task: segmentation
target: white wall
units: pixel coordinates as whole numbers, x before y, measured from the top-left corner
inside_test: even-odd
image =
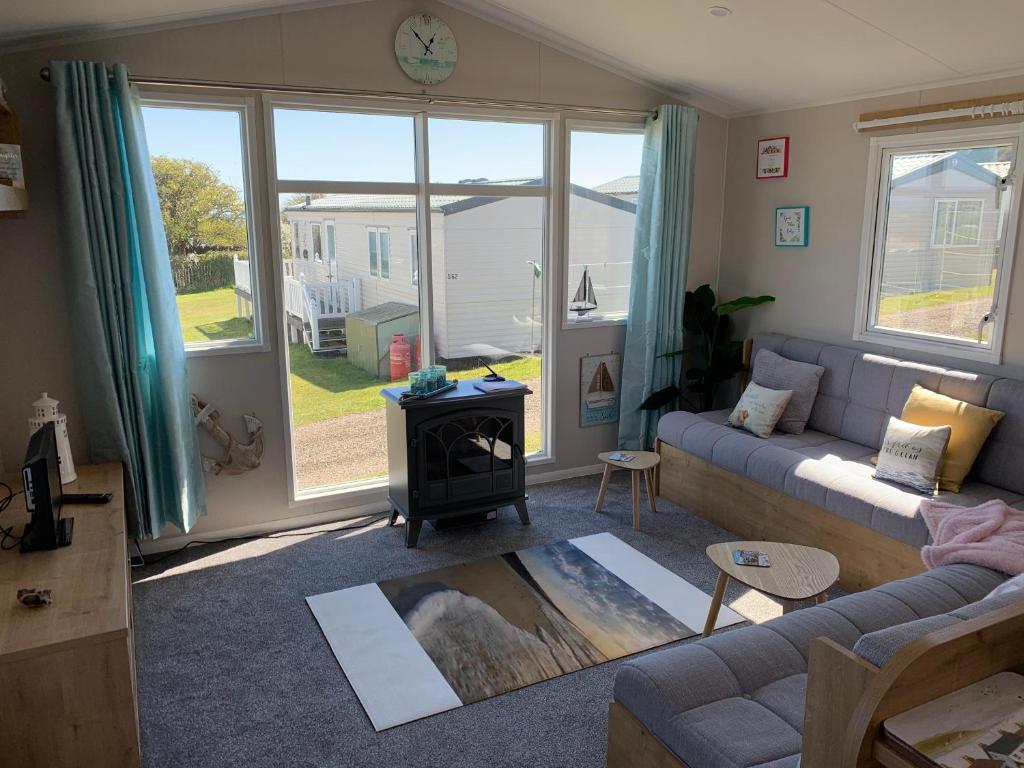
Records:
[[[61,311],[62,295],[52,92],[37,74],[50,59],[87,59],[126,63],[136,76],[387,90],[631,108],[649,108],[669,100],[665,95],[446,5],[426,0],[381,0],[134,33],[0,55],[0,69],[23,124],[25,162],[32,209],[29,219],[0,222],[0,315],[5,363],[0,378],[0,451],[10,464],[23,454],[29,403],[44,389],[61,399],[67,412],[73,446],[79,462],[88,457],[71,359],[72,330]],[[242,476],[208,478],[209,515],[195,530],[207,533],[382,499],[381,493],[289,506],[284,442],[286,425],[277,329],[271,326],[269,351],[190,359],[192,388],[219,406],[227,421],[241,429],[241,413],[254,412],[266,421],[266,451],[262,468]],[[614,446],[616,425],[578,429],[578,360],[583,354],[622,349],[623,327],[558,331],[553,351],[555,462],[530,471],[552,471],[595,464],[597,452]],[[702,112],[698,137],[696,191],[690,267],[691,285],[716,281],[726,141],[725,120]],[[460,62],[452,78],[425,90],[405,79],[393,56],[393,32],[406,16],[419,11],[435,12],[448,22],[459,41]],[[258,199],[254,211],[266,242],[278,235],[277,217],[266,199]],[[281,317],[271,290],[274,265],[266,257],[261,265],[266,317]],[[257,181],[267,178],[266,158],[258,156]],[[558,286],[565,278],[560,264],[552,276]],[[262,127],[258,129],[252,146],[263,147]]]
[[[439,353],[446,358],[457,358],[480,354],[472,345],[483,344],[513,354],[528,351],[531,341],[531,324],[535,323],[533,339],[538,348],[543,337],[541,308],[543,297],[541,280],[534,280],[533,269],[526,260],[541,261],[543,254],[543,222],[545,203],[544,198],[512,197],[444,216],[445,262],[444,288],[447,304],[443,325],[447,329],[438,336],[445,339]],[[537,291],[537,313],[531,318],[531,293]]]
[[[729,120],[727,169],[720,281],[721,292],[726,299],[746,294],[774,294],[778,302],[736,316],[740,332],[777,332],[851,346],[853,338],[870,135],[856,133],[851,126],[862,113],[1023,92],[1024,78],[1009,78]],[[1024,258],[1021,254],[1012,278],[1003,361],[1000,374],[1024,377]],[[808,248],[775,248],[773,244],[774,208],[792,205],[810,205],[810,243]],[[759,180],[754,179],[755,149],[757,138],[790,135],[790,173],[787,179]],[[977,370],[994,369],[990,366],[907,352],[908,357]],[[948,124],[938,129],[960,127]],[[913,133],[903,128],[897,133]]]

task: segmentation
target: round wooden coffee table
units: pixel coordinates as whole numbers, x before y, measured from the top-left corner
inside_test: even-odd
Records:
[[[720,571],[703,634],[706,638],[712,633],[723,599],[725,590],[730,578],[765,594],[782,600],[784,613],[792,610],[792,602],[814,598],[817,603],[825,602],[825,591],[837,581],[840,569],[836,557],[827,551],[802,545],[760,541],[737,541],[710,545],[706,550],[707,555]],[[732,557],[735,549],[743,549],[765,552],[769,555],[770,567],[737,565]]]
[[[631,473],[633,529],[640,531],[640,475],[644,475],[651,512],[656,513],[656,507],[653,476],[653,471],[660,461],[660,455],[656,453],[647,451],[628,451],[623,450],[600,453],[598,459],[605,464],[603,476],[594,512],[601,512],[609,481],[614,468],[628,469]],[[615,454],[621,454],[635,457],[630,461],[626,462],[613,460],[609,457]]]

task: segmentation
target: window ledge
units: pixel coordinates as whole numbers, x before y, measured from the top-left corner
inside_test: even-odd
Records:
[[[628,318],[602,318],[596,317],[591,320],[580,321],[569,318],[565,319],[562,326],[563,330],[570,330],[614,326],[625,326],[628,322]]]
[[[994,347],[982,347],[965,342],[961,343],[954,341],[896,332],[890,332],[874,329],[860,330],[854,334],[854,341],[861,341],[888,347],[898,351],[924,352],[946,357],[999,365],[1001,361],[1001,351]]]
[[[189,344],[185,346],[186,358],[196,358],[235,354],[269,352],[270,348],[269,344],[256,340],[241,340],[226,342],[213,342],[206,344]]]

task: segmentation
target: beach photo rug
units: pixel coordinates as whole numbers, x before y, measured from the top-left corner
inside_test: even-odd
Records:
[[[538,546],[426,572],[309,597],[307,602],[375,729],[379,731],[696,635],[703,626],[712,598],[607,532]],[[723,606],[715,628],[742,622],[742,617]]]

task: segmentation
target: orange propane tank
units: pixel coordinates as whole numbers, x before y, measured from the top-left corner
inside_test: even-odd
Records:
[[[404,334],[396,333],[393,337],[392,341],[389,346],[390,372],[390,377],[393,382],[407,378],[411,369],[411,348]]]

